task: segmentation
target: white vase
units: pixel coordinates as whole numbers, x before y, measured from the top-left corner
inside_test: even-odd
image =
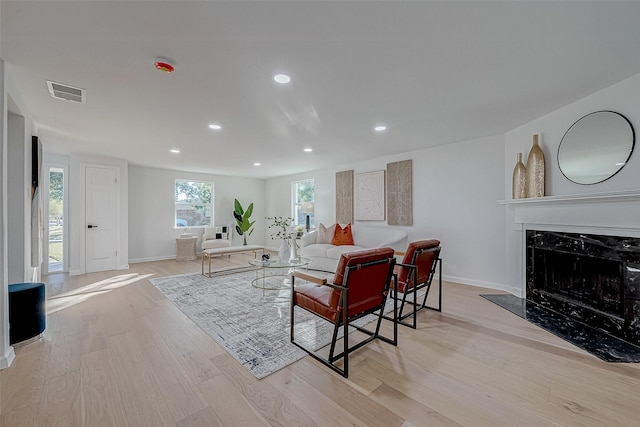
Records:
[[[283,261],[288,261],[290,256],[290,248],[288,243],[286,240],[282,240],[282,243],[279,249],[278,254],[280,260]]]
[[[298,246],[297,248],[296,238],[297,234],[298,233],[294,232],[291,234],[290,243],[291,241],[290,248],[290,254],[289,261],[298,261],[299,259],[297,252]]]

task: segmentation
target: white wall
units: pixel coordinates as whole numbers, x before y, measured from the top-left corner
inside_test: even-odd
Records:
[[[13,348],[9,343],[8,288],[8,271],[7,245],[8,241],[7,236],[8,231],[7,210],[7,120],[8,116],[7,105],[7,95],[5,81],[5,62],[0,58],[0,370],[10,366],[15,356]]]
[[[321,223],[327,225],[335,222],[335,171],[331,170],[318,170],[314,171],[281,177],[273,178],[266,181],[265,198],[265,217],[283,216],[282,217],[292,216],[292,182],[308,179],[314,179],[315,192],[314,195],[316,201],[314,214],[316,226]],[[265,246],[276,251],[282,242],[278,240],[273,240],[270,236],[276,230],[267,228],[269,224],[265,224],[264,236]]]
[[[528,154],[534,132],[541,134],[541,143],[545,156],[545,164],[547,196],[558,196],[579,194],[604,193],[626,190],[640,190],[640,150],[637,139],[640,126],[640,74],[638,74],[548,114],[509,132],[505,136],[505,152],[504,199],[511,199],[511,175],[515,165],[517,152]],[[581,185],[571,182],[562,175],[557,163],[557,151],[562,138],[567,129],[576,121],[585,115],[599,110],[611,110],[623,115],[633,124],[636,135],[636,145],[629,161],[620,172],[608,180],[594,185]],[[592,204],[556,203],[551,206],[536,206],[508,205],[504,207],[506,215],[505,229],[507,254],[507,279],[515,294],[524,295],[524,263],[521,257],[523,241],[522,230],[515,223],[525,218],[530,222],[542,221],[546,224],[553,222],[569,225],[611,228],[624,227],[640,226],[640,218],[635,214],[635,219],[631,219],[632,213],[640,211],[640,201],[625,201],[622,208],[620,203],[598,202],[597,206]],[[570,220],[566,218],[569,212],[573,212]],[[565,218],[552,220],[549,218]]]
[[[8,284],[14,281],[22,282],[31,277],[30,256],[31,247],[30,236],[30,199],[29,195],[30,183],[31,136],[33,132],[33,121],[23,103],[19,91],[12,83],[11,72],[4,62],[0,59],[0,84],[2,124],[2,233],[0,241],[2,260],[0,280],[0,369],[8,366],[14,356],[13,348],[9,346],[8,299]],[[16,245],[19,252],[9,256],[9,243]],[[12,206],[10,213],[8,204],[15,204],[20,206]]]
[[[30,263],[30,222],[26,222],[30,217],[29,199],[30,181],[26,180],[25,174],[31,170],[31,135],[27,145],[25,129],[25,117],[9,112],[7,122],[7,179],[9,184],[7,190],[7,221],[12,225],[8,231],[8,247],[12,249],[7,253],[8,261],[8,277],[9,283],[23,283],[29,276],[26,268]]]
[[[413,159],[413,171],[414,226],[393,226],[407,231],[409,241],[427,238],[436,238],[442,241],[443,275],[447,280],[499,289],[507,289],[505,280],[504,209],[495,202],[503,196],[504,186],[504,140],[501,135],[453,144],[341,166],[328,170],[320,170],[308,173],[269,179],[266,188],[268,215],[290,215],[291,181],[314,177],[316,190],[315,199],[316,224],[323,222],[326,226],[335,222],[335,172],[353,169],[355,174],[385,169],[388,162]],[[366,221],[371,226],[386,226],[386,221]]]
[[[31,177],[32,135],[37,135],[33,119],[22,97],[21,92],[15,85],[14,80],[10,78],[20,70],[6,63],[5,98],[7,114],[6,120],[7,156],[7,171],[8,223],[8,237],[11,250],[8,269],[10,277],[10,283],[29,281],[34,277],[34,269],[31,265]],[[36,280],[40,280],[40,268],[36,268],[35,273]],[[16,254],[13,248],[14,243],[19,247],[20,254]],[[41,191],[38,197],[42,200]]]
[[[138,262],[174,258],[176,253],[175,238],[186,230],[182,228],[174,228],[174,206],[175,179],[189,179],[214,182],[214,225],[235,225],[233,214],[235,197],[239,200],[245,209],[252,201],[255,207],[251,219],[256,221],[255,230],[247,239],[249,244],[264,244],[265,189],[264,180],[260,179],[234,177],[186,172],[135,166],[129,166],[129,262]],[[199,249],[203,229],[191,228],[191,233],[199,237],[197,244]],[[233,245],[242,245],[243,238],[233,231]]]
[[[640,74],[638,74],[537,119],[505,134],[505,178],[504,199],[511,199],[511,182],[512,172],[516,162],[517,152],[523,152],[524,162],[532,144],[532,135],[538,132],[541,136],[541,146],[545,155],[546,195],[557,195],[580,194],[636,189],[640,188],[640,148],[637,140],[640,131]],[[633,124],[636,135],[636,144],[635,149],[627,165],[617,174],[607,181],[592,185],[582,185],[571,182],[562,175],[557,163],[557,153],[560,142],[564,134],[573,123],[587,114],[601,110],[611,110],[623,115]]]

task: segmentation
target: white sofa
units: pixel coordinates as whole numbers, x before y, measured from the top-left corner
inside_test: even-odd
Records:
[[[300,245],[299,255],[313,259],[309,265],[309,269],[328,271],[332,272],[336,270],[338,262],[342,253],[350,252],[360,250],[381,247],[391,247],[397,250],[402,251],[406,250],[407,242],[407,233],[401,230],[388,227],[379,227],[356,225],[352,225],[352,233],[354,245],[347,245],[335,246],[331,244],[321,243],[316,243],[318,231],[316,230],[304,235],[299,241]]]

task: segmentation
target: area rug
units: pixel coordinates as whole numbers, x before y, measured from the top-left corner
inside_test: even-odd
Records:
[[[506,309],[516,315],[534,324],[607,362],[640,363],[640,347],[634,345],[604,332],[534,303],[510,294],[481,294],[480,296]]]
[[[157,288],[199,327],[226,350],[258,379],[262,378],[304,357],[307,353],[290,343],[290,289],[276,290],[264,290],[253,287],[250,282],[257,277],[254,271],[245,271],[208,278],[199,274],[188,274],[150,279],[151,283]],[[330,342],[333,328],[329,323],[318,318],[303,310],[296,310],[296,339],[309,348],[319,349]],[[359,325],[364,325],[376,319],[370,315],[360,320]],[[332,279],[333,274],[314,272],[312,274]],[[388,308],[392,310],[393,305],[389,300]],[[285,286],[290,278],[283,278]]]

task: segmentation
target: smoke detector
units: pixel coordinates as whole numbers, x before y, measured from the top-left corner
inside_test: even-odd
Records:
[[[164,57],[157,57],[154,64],[156,69],[157,69],[166,73],[170,73],[174,71],[176,63],[175,61],[170,58]]]
[[[47,80],[47,84],[49,91],[50,95],[54,98],[72,102],[81,103],[85,103],[86,97],[86,92],[84,89],[78,88],[63,84]]]

